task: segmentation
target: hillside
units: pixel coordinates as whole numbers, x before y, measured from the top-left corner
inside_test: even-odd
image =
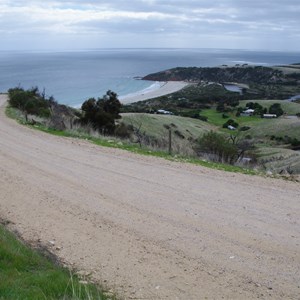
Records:
[[[146,135],[158,138],[163,138],[168,134],[168,130],[172,129],[175,134],[183,139],[197,139],[201,135],[207,131],[215,129],[215,126],[206,122],[196,119],[184,117],[167,115],[152,114],[138,113],[126,113],[122,115],[122,120],[125,124],[134,126],[140,128],[141,132],[144,132]]]
[[[240,100],[261,99],[286,99],[300,94],[300,70],[299,65],[295,64],[296,65],[278,66],[270,67],[241,65],[230,67],[226,66],[209,68],[187,67],[179,67],[147,75],[143,79],[147,80],[164,81],[184,81],[196,84],[193,88],[198,90],[199,95],[205,90],[207,85],[214,84],[218,84],[222,86],[227,83],[232,83],[240,85]],[[191,88],[181,90],[180,97],[189,97]],[[207,96],[199,98],[203,101],[210,102],[211,98]],[[222,101],[222,97],[217,98],[215,94],[214,101]],[[224,85],[223,90],[224,97],[226,97],[226,90]]]
[[[202,81],[221,82],[232,82],[248,84],[251,83],[267,84],[274,83],[279,83],[287,81],[291,82],[295,82],[298,80],[291,78],[287,77],[282,70],[268,67],[258,66],[238,66],[234,67],[214,67],[208,68],[186,67],[180,67],[148,75],[143,78],[144,80],[167,81],[183,81],[198,82]]]

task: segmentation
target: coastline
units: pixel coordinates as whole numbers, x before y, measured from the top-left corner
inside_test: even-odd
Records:
[[[182,81],[169,81],[165,82],[162,82],[162,84],[158,89],[147,91],[143,90],[139,92],[119,97],[120,102],[123,104],[129,104],[135,102],[142,101],[162,96],[170,94],[180,90],[189,85],[191,83],[189,83]]]

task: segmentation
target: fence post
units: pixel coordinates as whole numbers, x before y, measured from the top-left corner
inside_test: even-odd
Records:
[[[170,128],[169,131],[169,155],[172,155],[172,132]]]

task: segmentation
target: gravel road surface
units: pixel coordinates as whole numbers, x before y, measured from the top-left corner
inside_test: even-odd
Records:
[[[0,217],[11,222],[9,227],[31,243],[45,245],[68,266],[90,273],[90,277],[116,291],[121,298],[128,299],[300,299],[300,184],[281,180],[223,172],[192,165],[166,161],[158,158],[141,156],[121,150],[100,147],[78,139],[57,137],[27,128],[6,117],[4,111],[6,95],[0,96]]]

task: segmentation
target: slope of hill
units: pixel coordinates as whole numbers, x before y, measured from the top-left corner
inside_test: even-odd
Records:
[[[197,82],[201,81],[224,82],[250,83],[254,83],[265,84],[272,83],[281,82],[286,79],[284,73],[280,70],[268,67],[256,66],[242,66],[237,67],[212,67],[208,68],[186,67],[179,67],[156,73],[147,75],[143,78],[144,80],[167,81],[186,81]]]
[[[196,139],[205,132],[215,129],[215,126],[206,122],[199,120],[191,118],[169,115],[150,114],[140,113],[123,113],[122,116],[122,120],[125,124],[134,126],[139,127],[141,131],[146,133],[147,135],[152,136],[158,138],[163,138],[168,134],[168,130],[171,128],[173,132],[179,136],[186,139],[193,138],[191,139]]]

